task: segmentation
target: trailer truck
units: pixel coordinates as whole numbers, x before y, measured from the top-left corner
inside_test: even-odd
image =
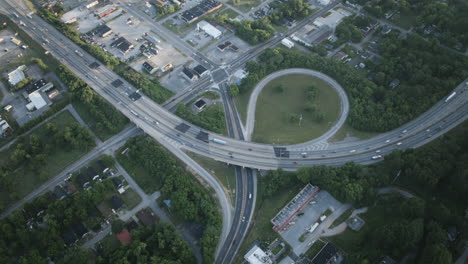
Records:
[[[222,140],[214,138],[213,137],[212,142],[223,145],[226,145],[226,142]]]

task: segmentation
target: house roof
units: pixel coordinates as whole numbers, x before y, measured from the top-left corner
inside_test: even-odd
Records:
[[[82,186],[84,186],[88,181],[89,183],[89,178],[85,175],[81,173],[77,175],[76,179],[78,183]]]
[[[146,226],[156,223],[156,216],[155,218],[154,214],[150,208],[145,208],[137,213],[136,215],[140,222],[144,224]]]
[[[111,204],[112,208],[116,210],[122,207],[124,203],[123,202],[120,197],[116,196],[118,195],[113,195],[111,198]]]
[[[191,79],[195,76],[193,72],[189,69],[185,67],[183,69],[183,73],[190,79]]]
[[[102,172],[104,172],[105,169],[107,169],[107,167],[102,160],[98,160],[96,163],[96,167],[97,166],[99,171]]]
[[[75,234],[70,230],[62,234],[62,237],[66,245],[69,246],[73,244],[77,241],[77,238]]]
[[[113,179],[112,177],[112,181],[115,187],[118,188],[121,186],[122,186],[122,182],[120,178],[116,177],[114,177]]]
[[[207,70],[204,66],[200,65],[197,65],[193,70],[195,71],[197,75],[201,75],[207,71]]]
[[[53,191],[54,195],[59,199],[62,199],[66,197],[66,193],[65,191],[61,186],[57,185],[57,187],[56,185]]]
[[[96,172],[93,167],[88,167],[86,173],[87,171],[87,175],[91,178],[92,178],[97,175],[99,174],[97,173]]]
[[[116,235],[117,239],[123,244],[127,244],[132,242],[132,240],[130,232],[126,229],[123,230],[123,231],[117,234]]]
[[[84,226],[82,222],[78,222],[74,224],[73,223],[72,228],[73,232],[77,235],[78,238],[80,238],[84,236],[88,231],[86,227]]]

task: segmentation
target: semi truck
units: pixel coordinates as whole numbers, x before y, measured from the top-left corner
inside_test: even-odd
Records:
[[[213,137],[212,142],[223,145],[226,145],[226,142],[222,140],[214,138]]]
[[[307,232],[312,233],[319,225],[319,223],[315,222],[314,224],[310,226],[307,230]]]
[[[445,102],[446,103],[452,99],[456,94],[456,92],[451,93],[446,99]]]

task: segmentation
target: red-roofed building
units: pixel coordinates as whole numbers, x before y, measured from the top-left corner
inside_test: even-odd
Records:
[[[123,230],[123,231],[117,234],[116,235],[117,239],[123,244],[127,244],[132,242],[132,240],[130,232],[126,229]]]

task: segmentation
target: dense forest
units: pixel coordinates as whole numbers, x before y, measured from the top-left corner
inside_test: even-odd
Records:
[[[239,88],[241,94],[249,92],[263,77],[277,70],[296,67],[313,69],[323,72],[338,81],[346,91],[350,102],[350,111],[347,121],[349,125],[358,130],[380,132],[391,130],[413,119],[426,110],[437,101],[441,99],[459,84],[468,74],[468,58],[455,55],[442,48],[436,43],[427,41],[416,35],[411,35],[406,39],[400,39],[393,33],[383,38],[379,45],[383,57],[376,63],[369,62],[369,68],[377,74],[373,81],[368,80],[366,75],[356,71],[348,65],[338,61],[321,57],[315,54],[305,54],[295,50],[277,49],[269,49],[259,56],[257,62],[249,61],[246,67],[249,75],[241,81]],[[388,85],[394,77],[400,79],[401,85],[392,89]]]
[[[403,152],[397,151],[385,157],[385,160],[373,165],[364,166],[351,163],[337,167],[320,166],[300,168],[297,172],[272,171],[262,179],[259,185],[265,197],[270,197],[286,186],[310,183],[326,190],[342,202],[351,202],[357,208],[365,206],[379,208],[379,218],[388,219],[384,225],[374,229],[367,230],[363,239],[353,252],[347,252],[349,263],[373,263],[385,254],[397,258],[410,251],[416,252],[417,263],[452,263],[452,255],[456,250],[457,241],[447,241],[447,229],[455,226],[461,241],[468,236],[468,224],[464,216],[468,206],[466,198],[468,191],[468,146],[468,123],[466,122],[447,134],[429,144],[417,149],[410,149]],[[392,184],[414,193],[416,197],[404,200],[399,194],[391,195],[377,195],[377,189]]]
[[[195,180],[191,174],[165,149],[151,138],[147,136],[138,136],[127,141],[125,147],[129,148],[128,155],[131,161],[138,165],[148,173],[154,177],[154,181],[162,183],[161,193],[162,199],[171,199],[171,205],[170,212],[174,214],[180,220],[184,222],[194,222],[204,226],[203,234],[200,240],[204,263],[214,263],[214,257],[217,244],[221,230],[222,219],[218,208],[207,190]]]

